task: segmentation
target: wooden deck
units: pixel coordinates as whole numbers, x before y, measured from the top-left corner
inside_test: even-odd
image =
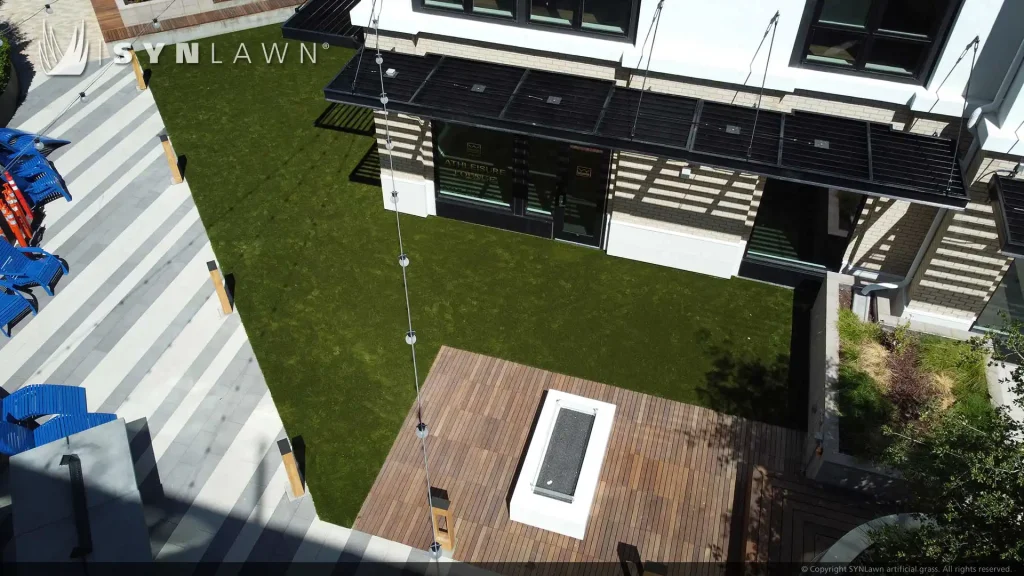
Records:
[[[259,0],[241,5],[184,16],[162,19],[158,30],[150,23],[126,26],[122,19],[115,0],[91,0],[104,41],[108,43],[129,40],[141,36],[231,19],[253,14],[300,5],[305,0]]]
[[[545,562],[564,561],[619,562],[624,550],[634,547],[643,561],[665,563],[700,561],[719,563],[742,557],[751,475],[757,465],[770,472],[799,474],[804,432],[732,417],[710,410],[445,347],[439,353],[422,389],[424,419],[430,427],[429,447],[431,485],[448,491],[455,523],[456,559],[475,562]],[[545,388],[561,390],[618,405],[614,424],[585,538],[581,541],[509,521],[507,506],[512,484]],[[421,447],[413,432],[416,421],[413,406],[354,524],[356,529],[423,549],[431,543]]]
[[[768,563],[809,563],[850,530],[877,517],[897,512],[895,507],[844,491],[815,484],[806,480],[790,478],[758,468],[754,470],[750,490],[745,542],[744,561],[748,563],[747,575],[767,574]]]

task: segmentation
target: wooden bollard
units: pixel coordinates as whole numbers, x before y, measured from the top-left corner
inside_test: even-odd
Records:
[[[136,78],[137,88],[139,91],[146,90],[147,86],[145,81],[144,74],[136,53],[134,49],[130,49],[132,67]]]
[[[292,451],[290,441],[286,438],[277,441],[280,450],[288,479],[292,496],[296,498],[302,497],[305,493],[303,481],[299,472],[297,462]]]
[[[167,134],[160,134],[159,138],[162,144],[171,172],[173,182],[177,184],[183,181],[177,157],[174,152]]]
[[[232,304],[224,282],[223,277],[215,261],[209,261],[207,264],[211,279],[221,304],[222,310],[225,315],[231,314],[233,310]]]
[[[435,535],[437,541],[441,546],[442,550],[452,552],[455,544],[454,525],[450,510],[450,503],[448,499],[437,494],[431,493],[430,499],[431,509],[431,516]]]

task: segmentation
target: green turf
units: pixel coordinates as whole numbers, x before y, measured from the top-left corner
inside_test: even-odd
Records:
[[[261,62],[260,42],[282,41],[277,26],[217,37],[219,65],[210,64],[206,43],[200,65],[176,65],[168,55],[152,69],[151,86],[177,152],[187,157],[187,178],[223,269],[236,277],[236,303],[289,435],[302,435],[307,448],[307,476],[322,518],[350,526],[415,398],[409,349],[404,340],[406,325],[394,214],[384,210],[380,188],[349,182],[348,175],[373,142],[370,138],[314,128],[311,124],[326,106],[322,90],[353,52],[337,48],[319,51],[317,65],[301,65],[291,57],[299,46],[291,44],[288,64],[268,66]],[[408,271],[421,377],[425,376],[441,344],[448,345],[736,414],[799,427],[805,406],[786,390],[793,292],[749,281],[722,280],[609,256],[600,251],[444,219],[404,216],[401,227],[412,263]],[[230,63],[241,41],[246,42],[254,64]]]

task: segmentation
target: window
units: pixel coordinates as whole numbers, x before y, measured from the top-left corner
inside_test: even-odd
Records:
[[[634,40],[640,0],[413,0],[414,9],[451,14],[460,13],[465,16],[499,18],[521,26],[564,30],[583,34],[615,37],[630,41]]]
[[[795,64],[921,82],[926,81],[954,14],[961,0],[808,0],[802,41],[798,41],[794,57]]]

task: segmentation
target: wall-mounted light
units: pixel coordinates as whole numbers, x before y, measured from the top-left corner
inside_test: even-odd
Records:
[[[979,106],[973,111],[968,120],[967,125],[968,129],[973,129],[979,120],[982,115],[982,107]]]

